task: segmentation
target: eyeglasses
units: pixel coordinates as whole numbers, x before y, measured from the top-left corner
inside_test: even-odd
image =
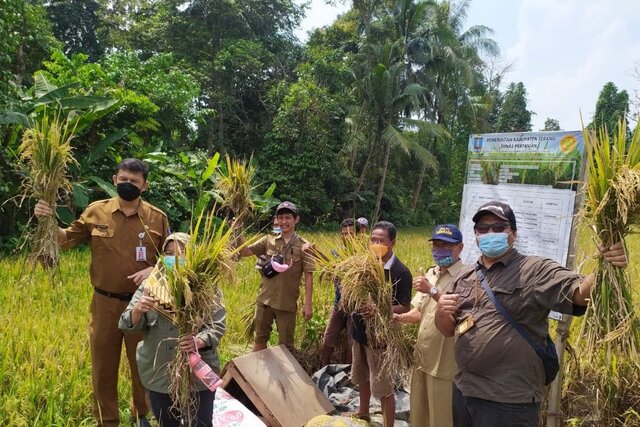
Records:
[[[480,234],[484,234],[488,233],[490,229],[494,232],[500,233],[511,227],[510,225],[505,223],[495,223],[491,224],[481,223],[474,226],[475,231]]]

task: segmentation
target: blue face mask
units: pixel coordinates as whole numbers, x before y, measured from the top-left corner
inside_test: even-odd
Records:
[[[441,248],[433,248],[432,251],[432,256],[437,265],[441,267],[446,267],[450,266],[454,263],[453,254],[453,250],[449,249]]]
[[[276,234],[280,234],[282,231],[280,227],[275,227],[272,229],[272,233]]]
[[[172,255],[164,255],[163,258],[163,262],[167,270],[167,271],[171,271],[175,268],[176,262],[176,256]],[[186,260],[182,257],[178,257],[178,261],[180,265],[184,265]]]
[[[485,256],[492,258],[498,257],[504,254],[509,248],[508,237],[508,233],[489,233],[477,236],[477,240],[480,251]]]

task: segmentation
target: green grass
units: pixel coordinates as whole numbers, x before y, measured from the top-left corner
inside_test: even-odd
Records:
[[[89,306],[92,290],[88,275],[89,253],[87,249],[62,252],[60,272],[52,284],[47,273],[38,268],[34,269],[21,258],[5,257],[0,262],[0,426],[71,426],[94,425],[91,410],[91,380],[88,338]],[[243,336],[245,325],[242,320],[242,308],[254,302],[259,284],[259,276],[254,267],[255,257],[244,259],[238,264],[238,283],[226,285],[223,290],[227,309],[227,332],[219,349],[223,364],[235,356],[249,352],[251,347]],[[431,265],[430,249],[426,240],[431,229],[401,229],[398,234],[396,254],[415,274],[419,268]],[[320,337],[333,300],[333,286],[329,283],[318,283],[316,278],[314,293],[314,318],[307,324],[300,320],[296,333],[296,342],[300,344],[308,333],[306,342],[316,340]],[[127,420],[130,396],[127,363],[122,363],[119,390],[122,419]],[[337,233],[301,233],[307,238],[326,250],[338,244]],[[640,239],[633,235],[628,244],[631,254],[640,253]],[[628,270],[632,278],[638,278],[637,264],[632,263]]]

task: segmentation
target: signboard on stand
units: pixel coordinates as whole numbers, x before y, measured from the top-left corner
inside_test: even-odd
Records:
[[[460,219],[460,225],[464,238],[464,250],[461,256],[464,263],[474,263],[480,255],[475,241],[472,218],[480,205],[492,200],[498,200],[510,205],[516,215],[518,236],[515,246],[524,255],[536,255],[552,259],[563,265],[567,266],[576,196],[583,171],[585,150],[582,131],[559,131],[555,132],[537,132],[471,135],[469,139],[466,182],[464,187]],[[555,312],[551,317],[560,318]]]
[[[584,178],[585,158],[585,147],[582,131],[539,132],[470,135],[468,149],[467,173],[461,208],[460,227],[463,233],[465,246],[462,258],[465,263],[474,263],[480,255],[474,240],[472,217],[480,205],[491,200],[498,200],[509,204],[515,213],[517,224],[517,237],[515,245],[519,252],[526,255],[536,255],[552,259],[569,268],[573,268],[572,247],[572,226],[580,182]],[[547,422],[547,427],[559,427],[562,423],[560,412],[560,399],[562,392],[562,368],[550,388]],[[551,311],[549,317],[558,320],[556,345],[561,366],[571,318]]]

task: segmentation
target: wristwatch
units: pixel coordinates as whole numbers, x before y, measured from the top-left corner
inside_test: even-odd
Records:
[[[433,286],[431,286],[431,288],[429,290],[429,294],[432,298],[436,296],[437,295],[439,291],[437,287]]]

